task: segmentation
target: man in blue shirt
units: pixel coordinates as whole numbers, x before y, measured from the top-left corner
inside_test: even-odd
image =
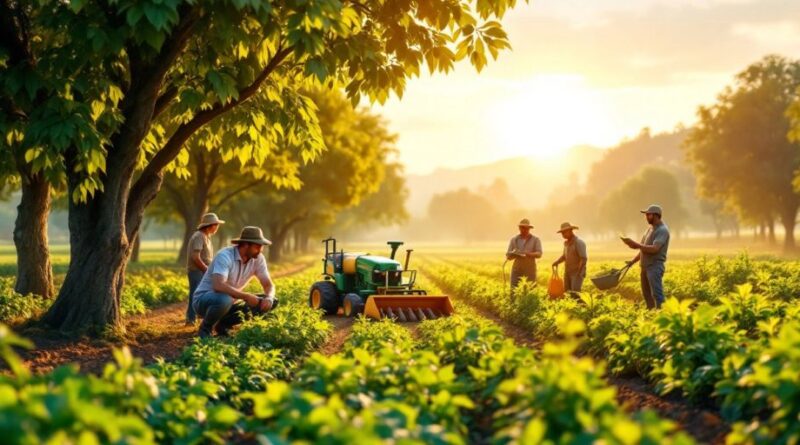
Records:
[[[658,205],[651,205],[646,210],[642,210],[650,227],[642,238],[641,243],[625,237],[621,240],[632,249],[636,249],[640,251],[628,264],[633,264],[641,260],[641,283],[644,300],[649,309],[659,309],[664,302],[663,279],[665,271],[665,265],[669,245],[670,235],[668,227],[662,220],[662,208]]]

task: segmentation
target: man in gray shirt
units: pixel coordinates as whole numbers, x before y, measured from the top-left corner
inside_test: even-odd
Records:
[[[211,242],[211,237],[217,232],[220,225],[226,222],[219,219],[215,213],[206,213],[203,217],[195,232],[191,236],[187,245],[187,272],[189,283],[189,295],[186,316],[186,325],[194,325],[196,319],[196,315],[192,305],[194,292],[202,279],[204,274],[212,260],[213,256],[213,246]]]
[[[556,233],[560,233],[565,240],[563,254],[552,265],[554,269],[563,262],[565,263],[564,280],[566,292],[580,292],[586,275],[586,266],[588,258],[586,245],[584,241],[575,235],[573,231],[579,228],[567,222],[561,224],[560,230]]]
[[[628,264],[633,264],[641,260],[641,283],[643,295],[648,309],[659,309],[665,300],[663,288],[663,279],[669,244],[670,235],[668,227],[662,220],[662,208],[657,205],[651,205],[647,209],[640,212],[646,215],[647,222],[651,226],[642,238],[642,241],[638,243],[629,238],[622,238],[622,241],[632,249],[636,249],[640,251]]]
[[[514,261],[511,273],[511,286],[512,290],[517,286],[520,280],[524,277],[532,284],[536,282],[536,259],[542,257],[542,248],[540,239],[530,233],[533,227],[530,223],[528,219],[522,219],[518,225],[519,233],[510,240],[506,255],[506,259]]]

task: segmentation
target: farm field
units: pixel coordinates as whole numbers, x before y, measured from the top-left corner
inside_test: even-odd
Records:
[[[20,443],[87,441],[141,443],[169,443],[321,441],[332,443],[365,443],[395,440],[423,443],[585,443],[792,443],[798,439],[800,351],[800,312],[793,303],[800,290],[800,264],[790,260],[765,260],[743,254],[670,261],[665,281],[669,301],[660,312],[647,312],[639,301],[636,269],[612,292],[596,292],[588,281],[579,299],[550,300],[545,291],[549,268],[541,266],[537,286],[523,285],[512,297],[503,279],[501,264],[485,250],[419,248],[411,267],[420,270],[419,285],[433,294],[449,294],[458,314],[450,318],[412,323],[373,322],[321,315],[307,307],[308,286],[319,278],[319,262],[311,255],[272,267],[282,304],[274,313],[245,322],[230,339],[195,341],[193,329],[182,326],[186,283],[180,269],[157,260],[131,272],[123,301],[127,332],[123,337],[83,341],[65,348],[65,343],[42,335],[27,321],[44,307],[20,305],[16,317],[3,316],[18,334],[4,326],[1,349],[6,368],[0,387],[13,403],[4,403],[2,431]],[[10,292],[10,278],[2,278],[4,310],[25,299]],[[618,263],[609,260],[590,263],[589,275]],[[115,418],[113,422],[96,422],[97,418]],[[383,247],[365,246],[378,253]]]
[[[0,1],[0,445],[424,445],[800,445],[800,1],[700,1],[370,0],[206,0]]]

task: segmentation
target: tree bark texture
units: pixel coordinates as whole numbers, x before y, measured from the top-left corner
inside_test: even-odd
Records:
[[[35,294],[50,299],[54,294],[53,275],[48,242],[48,218],[51,204],[50,189],[49,183],[40,175],[34,175],[22,174],[22,196],[17,209],[17,214],[13,236],[17,254],[17,271],[15,291],[21,294]]]
[[[291,52],[292,48],[280,48],[251,85],[241,90],[237,99],[200,111],[190,120],[178,126],[160,150],[155,153],[138,176],[134,176],[143,140],[149,132],[155,116],[168,106],[169,98],[174,95],[169,88],[162,92],[165,76],[185,47],[188,39],[196,30],[200,10],[191,4],[186,4],[178,23],[156,57],[144,61],[134,48],[129,48],[130,81],[120,105],[125,124],[110,139],[102,191],[81,204],[70,201],[69,218],[71,262],[57,299],[43,319],[47,324],[62,331],[87,331],[95,334],[122,328],[119,309],[126,268],[132,252],[133,241],[139,234],[145,209],[158,193],[163,183],[165,169],[178,155],[189,138],[204,125],[253,96],[266,79]],[[68,173],[69,196],[79,185],[82,178],[74,173]],[[68,155],[66,159],[67,172],[75,172],[73,159]]]

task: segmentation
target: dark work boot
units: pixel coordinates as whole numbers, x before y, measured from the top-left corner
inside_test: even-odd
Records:
[[[208,338],[212,336],[212,331],[211,326],[207,326],[205,322],[203,322],[202,324],[201,322],[199,329],[198,334],[200,338]]]

